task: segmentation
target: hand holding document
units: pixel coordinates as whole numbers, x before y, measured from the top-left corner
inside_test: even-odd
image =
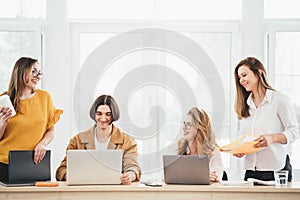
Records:
[[[263,147],[259,148],[255,148],[254,145],[260,141],[253,141],[257,138],[253,136],[248,134],[246,134],[242,136],[238,138],[238,139],[227,145],[219,147],[219,150],[222,152],[227,152],[233,154],[252,154],[257,152],[263,149]]]

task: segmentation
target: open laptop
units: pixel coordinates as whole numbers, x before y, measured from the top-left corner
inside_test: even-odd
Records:
[[[164,177],[165,183],[170,184],[197,184],[206,185],[210,184],[210,180],[209,161],[208,156],[203,155],[203,156],[180,155],[164,155],[163,158],[163,163]]]
[[[34,150],[16,150],[9,152],[9,163],[7,167],[7,180],[1,180],[0,184],[8,187],[21,186],[29,186],[33,185],[38,181],[49,181],[51,178],[51,168],[50,163],[51,151],[47,150],[45,155],[42,161],[38,164],[34,163]],[[5,172],[0,172],[3,173]]]
[[[122,172],[122,150],[68,150],[67,153],[67,177],[66,177],[68,185],[78,185],[101,184],[120,184],[120,176]]]

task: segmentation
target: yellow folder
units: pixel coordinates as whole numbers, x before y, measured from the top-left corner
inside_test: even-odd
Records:
[[[253,141],[257,138],[253,136],[248,134],[246,134],[242,136],[238,138],[238,139],[227,145],[219,147],[219,150],[222,152],[227,152],[233,154],[243,153],[244,154],[252,154],[257,152],[263,149],[265,147],[255,148],[254,146],[255,144],[259,142],[260,141]]]

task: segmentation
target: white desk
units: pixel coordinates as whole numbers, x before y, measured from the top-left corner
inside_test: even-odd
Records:
[[[130,185],[116,185],[112,186],[106,185],[76,186],[67,186],[65,182],[60,182],[58,187],[37,187],[33,186],[29,187],[6,187],[0,186],[0,199],[3,200],[7,199],[20,200],[31,199],[29,200],[42,199],[49,199],[53,200],[57,199],[66,200],[83,199],[81,200],[90,199],[108,199],[112,200],[121,199],[123,200],[128,199],[142,199],[161,200],[159,199],[186,200],[194,199],[201,200],[223,200],[227,199],[234,200],[243,200],[247,199],[258,200],[300,200],[300,182],[293,183],[289,183],[288,188],[276,188],[273,186],[223,186],[217,183],[210,185],[165,185],[162,187],[151,187],[138,183],[134,183]]]

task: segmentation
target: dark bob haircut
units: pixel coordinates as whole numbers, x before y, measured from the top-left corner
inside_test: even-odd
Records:
[[[112,119],[111,123],[118,120],[120,116],[120,113],[119,108],[116,102],[112,96],[108,95],[101,95],[95,100],[90,110],[90,116],[95,122],[95,118],[96,112],[98,107],[102,105],[106,105],[110,107],[112,114]]]

